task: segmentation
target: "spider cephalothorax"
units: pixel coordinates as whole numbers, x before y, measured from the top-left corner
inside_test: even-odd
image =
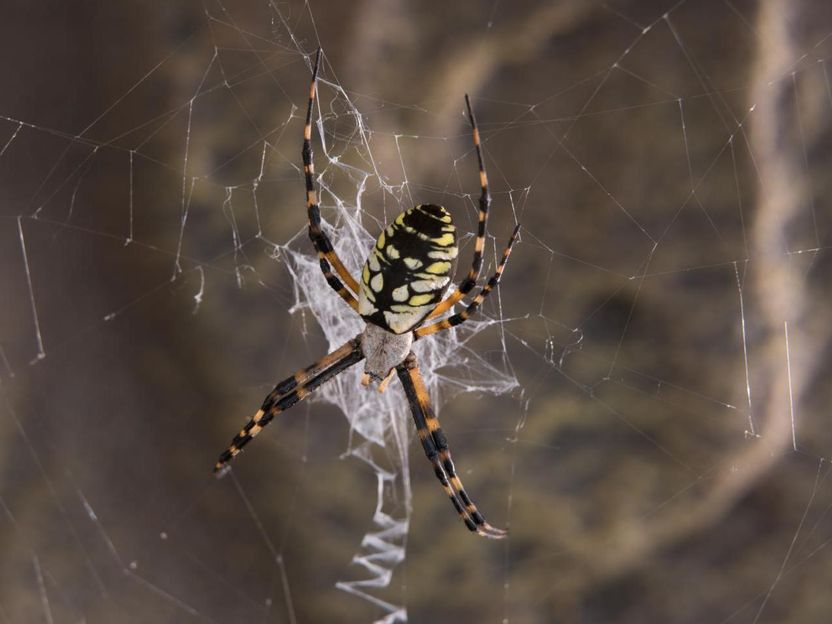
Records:
[[[507,533],[487,523],[467,494],[455,470],[446,438],[433,411],[414,355],[410,349],[413,341],[464,322],[498,284],[519,230],[516,226],[493,275],[463,310],[439,321],[430,321],[446,313],[474,288],[481,268],[490,196],[478,129],[467,95],[465,99],[478,161],[481,189],[478,226],[472,265],[466,277],[449,297],[441,299],[450,282],[455,258],[458,252],[455,228],[450,215],[444,208],[431,204],[423,204],[402,212],[381,232],[363,267],[360,283],[352,277],[336,254],[330,240],[322,229],[314,181],[311,142],[311,122],[320,57],[320,48],[315,61],[307,111],[302,152],[310,236],[327,282],[350,307],[368,323],[361,334],[319,360],[276,385],[254,416],[233,439],[231,445],[220,456],[214,470],[222,471],[230,460],[278,414],[290,408],[324,383],[365,358],[364,384],[378,383],[378,390],[383,391],[394,372],[398,375],[408,400],[421,444],[444,490],[467,527],[485,537],[502,539]]]
[[[396,334],[368,323],[361,335],[361,348],[365,358],[364,375],[361,382],[366,386],[377,382],[379,391],[383,392],[390,378],[395,367],[402,363],[409,353],[413,340],[412,333]]]

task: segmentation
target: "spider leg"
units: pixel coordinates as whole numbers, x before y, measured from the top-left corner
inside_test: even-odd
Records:
[[[465,490],[456,472],[450,453],[448,443],[430,404],[429,398],[418,368],[415,355],[411,352],[404,361],[396,369],[406,395],[408,399],[419,437],[428,460],[433,464],[435,473],[443,488],[468,529],[488,538],[501,539],[507,535],[507,531],[496,528],[487,523]]]
[[[358,311],[358,302],[353,293],[357,293],[359,287],[357,282],[349,273],[336,253],[330,240],[321,227],[320,210],[314,183],[314,171],[313,156],[311,144],[311,121],[313,106],[316,96],[316,85],[322,49],[318,48],[314,65],[304,129],[304,138],[302,150],[303,165],[305,178],[308,217],[309,223],[309,237],[318,253],[320,266],[328,284],[339,294],[343,300],[355,310]],[[331,272],[333,266],[340,279]],[[345,287],[344,282],[350,288],[352,292]]]
[[[475,287],[482,264],[488,211],[491,200],[484,160],[480,142],[480,136],[476,120],[467,93],[465,100],[472,131],[472,136],[477,156],[481,189],[481,194],[479,200],[479,214],[478,229],[472,266],[468,274],[454,293],[435,307],[428,316],[427,319],[436,317],[448,311],[456,303]]]
[[[355,338],[319,360],[277,384],[265,399],[260,409],[233,439],[230,445],[219,457],[214,469],[215,473],[221,471],[233,457],[240,453],[244,446],[254,438],[276,415],[287,410],[309,395],[318,387],[364,358],[359,338]]]
[[[494,274],[482,288],[469,305],[462,311],[438,322],[418,328],[413,332],[416,339],[453,327],[462,323],[477,311],[482,302],[493,290],[499,283],[502,273],[510,255],[513,246],[515,242],[521,225],[517,224],[502,255],[501,259]]]

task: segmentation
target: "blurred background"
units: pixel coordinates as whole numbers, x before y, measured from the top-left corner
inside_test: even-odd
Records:
[[[830,455],[830,211],[832,6],[818,0],[634,0],[534,2],[247,1],[30,3],[11,1],[0,29],[0,622],[540,622],[809,623],[829,621],[832,550]],[[325,54],[314,143],[325,217],[354,270],[385,221],[415,202],[446,204],[462,233],[475,229],[478,184],[462,97],[469,92],[479,118],[494,197],[486,271],[518,220],[524,227],[497,296],[485,306],[482,322],[439,342],[454,358],[433,360],[432,393],[466,487],[491,522],[512,532],[503,543],[480,539],[463,529],[423,456],[396,381],[373,421],[390,426],[369,435],[352,413],[370,400],[364,389],[346,382],[280,416],[234,463],[232,475],[216,481],[210,471],[217,456],[275,383],[325,353],[340,314],[321,276],[298,269],[314,259],[307,241],[300,150],[312,52],[320,45]],[[473,243],[466,234],[457,275],[463,276]]]

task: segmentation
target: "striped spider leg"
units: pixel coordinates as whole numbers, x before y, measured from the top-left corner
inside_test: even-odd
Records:
[[[443,488],[468,529],[488,538],[499,539],[507,537],[507,531],[488,524],[466,492],[453,464],[447,439],[431,406],[427,392],[418,367],[415,355],[411,352],[404,361],[396,367],[396,371],[406,394],[422,446],[427,457],[434,467],[435,473]]]
[[[265,399],[260,409],[249,421],[234,438],[229,446],[219,457],[214,470],[221,475],[228,462],[240,452],[276,415],[289,409],[312,393],[316,388],[358,362],[365,358],[358,337],[351,340],[311,365],[298,371],[293,375],[277,384]]]
[[[476,284],[482,264],[487,220],[491,198],[478,126],[467,93],[465,101],[471,127],[474,146],[476,151],[481,189],[479,201],[479,214],[478,229],[472,266],[468,274],[454,293],[436,305],[425,320],[429,320],[444,314],[473,289]],[[520,223],[514,229],[495,272],[468,306],[462,311],[438,322],[432,324],[421,326],[414,330],[414,340],[461,324],[477,311],[482,302],[499,283],[502,273],[520,229]]]
[[[514,229],[506,247],[504,248],[501,259],[495,272],[465,309],[441,321],[417,328],[414,332],[414,340],[461,324],[477,311],[483,301],[494,289],[499,284],[502,274],[520,230],[520,224],[517,224]],[[451,296],[444,301],[451,300]]]
[[[482,264],[488,213],[491,202],[491,198],[482,150],[480,136],[476,120],[470,102],[469,96],[465,94],[465,101],[472,130],[472,137],[477,156],[481,192],[479,200],[479,208],[478,229],[472,265],[466,277],[454,293],[435,307],[427,317],[429,319],[439,316],[451,309],[453,305],[459,301],[475,287]]]
[[[349,306],[358,311],[358,302],[353,293],[358,293],[358,284],[346,268],[336,253],[330,239],[321,227],[320,209],[314,183],[314,168],[311,141],[312,127],[311,123],[313,107],[316,97],[317,78],[321,56],[321,48],[318,48],[314,64],[304,128],[304,137],[302,151],[302,157],[306,188],[306,197],[309,225],[309,237],[318,254],[321,269],[328,283]],[[331,267],[334,267],[340,279],[332,273]]]

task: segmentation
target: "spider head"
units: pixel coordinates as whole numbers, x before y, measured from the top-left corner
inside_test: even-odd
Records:
[[[364,374],[361,379],[364,386],[377,385],[379,392],[383,392],[392,377],[396,367],[405,359],[410,351],[413,339],[412,333],[395,334],[373,324],[369,322],[361,336],[361,345],[365,360]]]

